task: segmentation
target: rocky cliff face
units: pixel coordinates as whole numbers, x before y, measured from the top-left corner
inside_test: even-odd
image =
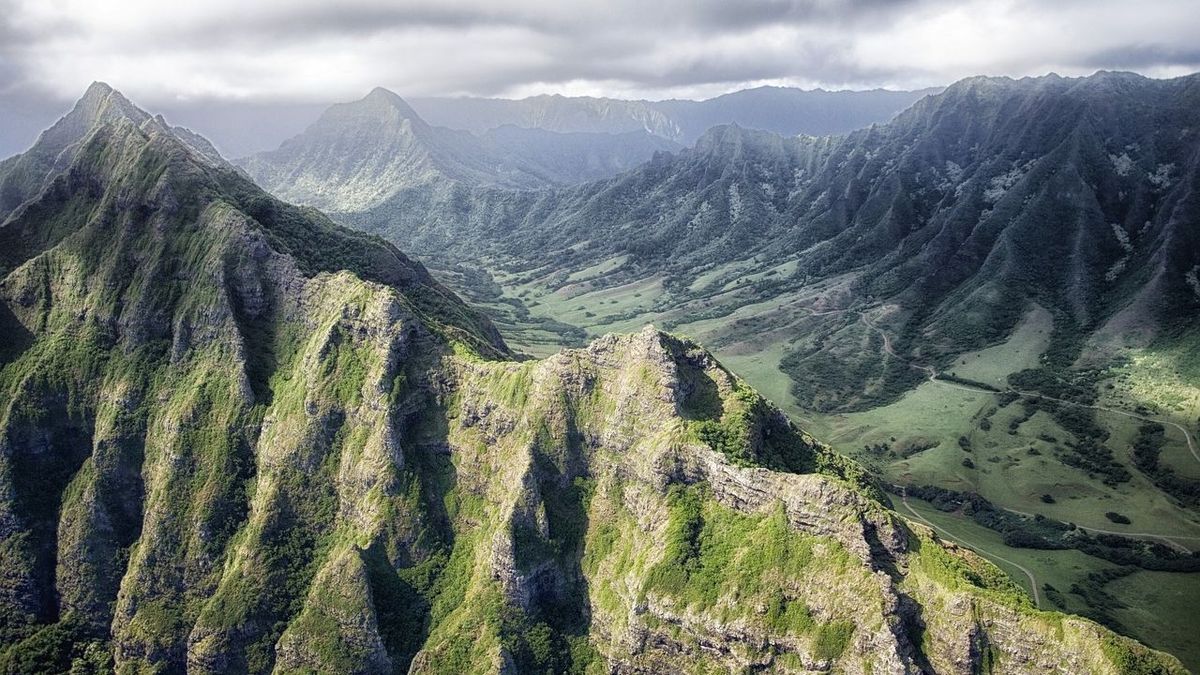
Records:
[[[0,310],[0,662],[8,672],[662,672],[761,669],[866,673],[1180,670],[1177,662],[1082,619],[1040,612],[997,568],[896,517],[856,466],[816,442],[694,344],[651,329],[539,361],[513,362],[492,327],[393,248],[273,199],[153,119],[119,116],[82,129],[65,166],[4,220]]]

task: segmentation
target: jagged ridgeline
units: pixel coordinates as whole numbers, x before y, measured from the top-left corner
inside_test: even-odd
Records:
[[[1041,611],[996,567],[897,518],[856,466],[816,442],[694,344],[651,329],[538,361],[514,362],[492,327],[393,247],[266,196],[194,135],[144,113],[98,84],[32,150],[1,165],[0,296],[0,664],[5,672],[700,672],[769,669],[785,672],[1180,672],[1179,662],[1085,620]]]

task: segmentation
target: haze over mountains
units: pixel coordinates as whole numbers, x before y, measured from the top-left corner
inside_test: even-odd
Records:
[[[847,91],[805,90],[782,87],[757,87],[699,101],[677,99],[654,101],[544,95],[522,99],[450,98],[415,98],[411,102],[416,111],[430,123],[479,133],[504,125],[560,131],[625,132],[642,130],[689,146],[712,126],[731,123],[786,135],[823,135],[843,133],[887,121],[916,101],[940,90],[896,91],[883,90]]]
[[[670,101],[660,103],[549,96],[518,100],[488,99],[424,99],[420,105],[435,117],[431,123],[395,93],[378,87],[361,101],[334,105],[306,130],[276,150],[255,154],[238,161],[258,182],[281,197],[336,211],[363,210],[415,189],[447,194],[458,187],[527,190],[604,179],[649,161],[657,152],[681,149],[676,141],[690,143],[715,120],[741,120],[748,125],[780,129],[789,134],[848,130],[886,120],[926,92],[813,92],[782,88],[759,88],[700,102]]]
[[[6,196],[0,228],[0,488],[0,661],[6,671],[327,672],[562,672],[739,669],[972,672],[1000,661],[1009,672],[1123,672],[1131,666],[1181,673],[1179,662],[1087,620],[1041,611],[995,566],[894,515],[862,469],[811,438],[697,345],[649,328],[540,361],[516,362],[491,324],[391,245],[270,197],[193,135],[144,112],[99,83],[30,152],[0,164]]]
[[[358,102],[334,105],[301,135],[286,142],[280,149],[246,158],[239,163],[261,184],[282,197],[308,197],[305,202],[322,208],[359,209],[376,205],[401,190],[418,187],[441,189],[448,183],[522,190],[606,177],[642,163],[658,151],[676,149],[676,144],[640,130],[621,133],[562,133],[506,126],[485,132],[482,136],[427,124],[402,98],[380,87]]]
[[[478,135],[506,126],[569,133],[574,132],[620,134],[644,132],[687,146],[711,125],[733,122],[790,135],[840,133],[886,121],[916,100],[937,89],[913,91],[826,91],[762,86],[702,101],[675,100],[647,101],[550,95],[518,99],[474,98],[417,98],[409,101],[424,120],[431,125],[470,131]],[[212,141],[226,157],[233,158],[273,150],[285,140],[299,134],[316,120],[329,104],[274,102],[174,101],[160,107],[163,115],[174,123],[196,129]],[[0,118],[6,121],[0,129],[0,158],[26,150],[40,132],[71,107],[69,102],[40,97],[0,97]]]

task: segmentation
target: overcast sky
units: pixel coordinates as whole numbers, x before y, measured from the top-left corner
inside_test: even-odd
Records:
[[[591,0],[584,2],[473,0],[352,0],[333,2],[297,0],[0,0],[0,95],[26,95],[38,91],[62,99],[77,97],[91,80],[105,80],[144,105],[196,100],[325,101],[355,98],[379,84],[406,96],[459,94],[518,96],[553,93],[638,97],[706,97],[758,84],[835,88],[912,88],[945,84],[968,75],[1087,74],[1099,69],[1127,69],[1162,78],[1200,70],[1200,9],[1197,0],[775,0]]]

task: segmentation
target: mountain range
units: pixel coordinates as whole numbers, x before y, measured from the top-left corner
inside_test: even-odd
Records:
[[[378,87],[361,100],[332,106],[302,133],[273,150],[254,154],[237,161],[257,182],[280,197],[335,211],[361,211],[416,193],[435,193],[452,202],[456,189],[540,190],[603,180],[646,163],[658,153],[681,150],[677,141],[691,144],[716,121],[740,121],[753,127],[777,128],[792,136],[806,131],[851,130],[887,119],[928,92],[831,92],[773,88],[748,90],[700,102],[673,100],[659,103],[552,96],[515,100],[467,98],[418,100],[418,105],[432,116],[432,123],[400,96]]]
[[[935,364],[1008,335],[1031,302],[1055,312],[1059,336],[1150,337],[1191,329],[1200,306],[1200,241],[1195,227],[1197,166],[1197,76],[1161,81],[1123,73],[1101,73],[1089,78],[969,78],[919,102],[888,124],[837,136],[787,137],[734,125],[713,127],[686,151],[658,154],[643,165],[605,180],[551,189],[513,190],[494,181],[437,181],[418,186],[401,182],[390,196],[337,202],[294,188],[285,194],[294,200],[321,204],[355,227],[381,234],[418,255],[540,277],[545,292],[557,292],[575,281],[572,273],[609,261],[620,262],[603,283],[617,285],[660,278],[664,292],[642,314],[675,324],[701,312],[710,316],[773,299],[807,298],[760,317],[772,332],[809,335],[788,354],[785,366],[800,390],[818,380],[832,386],[797,392],[808,407],[854,406],[893,397],[921,375],[912,369],[873,363],[852,346],[874,332],[851,313],[826,314],[814,331],[812,311],[872,305],[884,306],[879,325],[897,337],[893,348],[903,355]],[[835,387],[829,376],[834,370],[860,374]],[[293,165],[282,163],[274,173],[289,174]],[[738,277],[755,282],[728,289]],[[306,156],[321,157],[318,144]],[[1121,332],[1135,324],[1137,336]]]
[[[316,209],[288,205],[264,192],[195,135],[138,109],[109,87],[97,83],[29,152],[0,164],[0,334],[0,664],[5,672],[641,672],[772,669],[784,672],[1183,672],[1178,661],[1079,617],[1038,611],[1025,593],[989,562],[896,515],[863,469],[809,436],[695,343],[649,328],[540,360],[517,361],[491,323],[388,242],[338,226]],[[416,126],[410,120],[392,124],[400,140]]]
[[[412,98],[410,104],[432,125],[473,132],[477,137],[506,126],[566,133],[627,134],[640,131],[679,144],[690,144],[712,124],[736,123],[786,134],[840,133],[886,121],[923,95],[936,92],[937,88],[910,92],[878,90],[865,92],[808,90],[780,87],[760,87],[701,101],[635,101],[611,98],[538,96],[518,100],[474,97]],[[226,157],[243,157],[275,149],[281,142],[302,132],[329,106],[327,102],[176,100],[163,102],[157,109],[168,119],[202,132]],[[38,133],[71,107],[71,102],[35,93],[0,92],[0,116],[6,123],[0,130],[0,158],[26,150]]]

